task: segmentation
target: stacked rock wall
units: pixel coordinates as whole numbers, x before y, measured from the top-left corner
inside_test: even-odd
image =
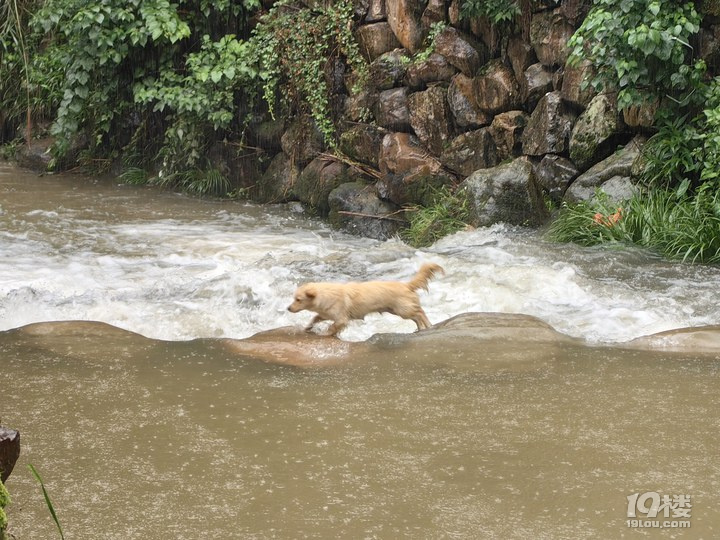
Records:
[[[322,153],[322,138],[301,119],[289,126],[282,138],[282,148],[260,181],[259,199],[263,201],[298,200],[321,215],[330,215],[336,224],[362,234],[388,236],[402,226],[398,210],[407,205],[430,205],[435,188],[448,183],[467,195],[473,225],[487,225],[501,220],[513,224],[540,224],[547,218],[547,202],[590,197],[597,186],[610,179],[592,172],[603,161],[631,142],[621,161],[624,165],[643,143],[639,135],[651,125],[653,115],[643,111],[619,115],[614,94],[596,95],[586,83],[591,75],[590,65],[570,66],[568,41],[589,11],[591,0],[531,0],[514,33],[496,30],[486,20],[460,20],[459,0],[356,0],[356,14],[361,22],[354,34],[370,67],[368,82],[360,91],[351,92],[353,74],[345,72],[337,98],[344,100],[339,148],[351,167],[327,168],[332,157]],[[431,54],[417,54],[425,49],[430,28],[438,22],[446,25],[436,36]],[[631,190],[630,166],[620,169],[611,177]],[[383,227],[363,227],[374,223],[370,209],[392,215]]]

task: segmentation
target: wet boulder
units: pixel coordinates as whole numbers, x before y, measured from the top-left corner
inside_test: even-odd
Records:
[[[327,159],[322,157],[317,157],[305,168],[296,180],[293,190],[298,200],[311,209],[311,211],[324,216],[329,212],[328,199],[329,193],[339,185],[348,181],[348,167],[344,164],[337,161]]]
[[[536,178],[551,200],[557,203],[561,202],[563,196],[568,187],[575,178],[579,175],[579,171],[572,161],[561,156],[549,154],[544,156],[540,162],[535,167]]]
[[[449,181],[439,161],[428,154],[415,136],[405,133],[393,133],[384,137],[379,163],[380,172],[384,175],[377,181],[376,188],[380,197],[400,205],[410,203],[426,204],[430,201],[433,189]]]
[[[528,158],[522,157],[513,161],[493,168],[476,171],[461,184],[460,193],[468,200],[470,223],[474,226],[487,226],[500,222],[516,225],[538,226],[547,219],[547,211],[543,200],[541,188],[535,176],[532,164]]]
[[[424,32],[420,20],[422,13],[423,3],[412,0],[385,0],[385,6],[388,23],[396,37],[403,47],[414,53],[418,51],[424,38]]]
[[[409,91],[407,87],[401,87],[384,91],[379,94],[378,99],[374,106],[374,114],[377,124],[392,131],[411,131],[408,103],[408,97]]]
[[[622,110],[622,115],[624,123],[629,127],[636,128],[650,128],[654,125],[655,119],[655,115],[659,106],[659,101],[655,100],[655,101],[639,104],[632,105]]]
[[[537,63],[537,57],[532,46],[519,36],[515,36],[509,39],[507,50],[507,56],[512,68],[517,81],[521,82],[525,72],[532,64]]]
[[[561,95],[567,101],[582,108],[586,108],[597,93],[594,88],[590,83],[595,74],[594,69],[590,61],[585,60],[576,65],[567,62],[564,69],[563,78],[561,88]]]
[[[542,98],[533,112],[523,133],[523,153],[533,156],[541,156],[545,154],[562,154],[568,151],[569,137],[577,116],[573,109],[563,100],[559,92],[555,91],[547,94]]]
[[[358,124],[351,127],[343,132],[339,138],[339,147],[340,151],[355,161],[377,168],[384,138],[389,133],[385,129],[369,124]]]
[[[459,70],[450,64],[444,56],[433,52],[426,60],[412,64],[407,68],[406,77],[406,81],[408,86],[414,89],[421,89],[427,86],[428,83],[443,81],[450,81]]]
[[[522,101],[527,111],[533,111],[542,97],[553,90],[553,72],[541,63],[535,63],[527,68],[523,74],[520,82]]]
[[[421,18],[421,24],[425,29],[429,29],[433,24],[437,23],[446,22],[447,16],[445,3],[445,0],[429,0]]]
[[[348,232],[362,236],[383,240],[391,237],[398,233],[405,224],[398,207],[389,202],[379,199],[375,192],[374,187],[360,182],[348,182],[340,185],[331,192],[328,199],[329,209],[329,220],[332,225]]]
[[[385,5],[385,0],[369,0],[369,4],[368,6],[367,13],[364,20],[365,23],[371,23],[386,20],[387,16]]]
[[[499,162],[520,155],[522,148],[522,134],[529,121],[529,115],[522,111],[517,110],[515,111],[510,111],[496,115],[490,127],[490,131],[497,149],[497,158]]]
[[[615,150],[618,142],[618,135],[623,126],[617,107],[617,103],[615,97],[608,94],[598,94],[590,103],[586,109],[578,118],[572,130],[569,141],[569,152],[570,158],[580,170],[585,170],[590,166],[606,157]]]
[[[439,155],[450,137],[451,125],[451,112],[446,98],[447,90],[440,86],[434,86],[426,90],[411,94],[408,99],[409,119],[410,124],[421,143],[434,155]]]
[[[50,165],[52,158],[50,151],[51,147],[55,142],[55,138],[44,138],[42,139],[32,139],[30,144],[22,144],[18,149],[15,158],[19,166],[37,172],[46,172]]]
[[[344,108],[344,113],[347,119],[354,122],[367,122],[372,115],[371,111],[375,110],[379,96],[377,92],[364,89],[357,92],[353,92],[345,99]]]
[[[495,114],[509,110],[517,106],[520,101],[519,87],[511,69],[499,60],[492,60],[482,68],[482,73],[476,76],[474,82],[476,100],[479,108],[484,111]]]
[[[481,128],[481,129],[461,134],[450,142],[448,146],[442,153],[440,160],[445,167],[465,177],[480,169],[494,167],[498,162],[498,154],[495,143],[489,128]]]
[[[389,24],[385,21],[371,24],[362,25],[355,34],[361,54],[370,62],[385,53],[402,47]]]
[[[369,83],[371,87],[379,91],[386,90],[399,86],[405,77],[409,60],[409,55],[405,49],[395,49],[395,50],[385,53],[372,61],[369,67]]]
[[[447,92],[448,103],[456,123],[461,128],[476,128],[488,125],[492,120],[492,115],[488,112],[481,109],[478,104],[475,93],[475,88],[473,79],[461,73],[453,77]]]
[[[302,167],[308,163],[322,152],[324,147],[323,137],[317,128],[314,121],[308,117],[302,117],[294,121],[283,134],[281,138],[281,146],[284,153],[291,157],[298,166]]]
[[[596,189],[601,187],[611,179],[616,178],[608,187],[619,193],[615,197],[626,198],[627,189],[619,189],[620,184],[630,189],[632,185],[631,181],[633,165],[640,155],[645,140],[642,136],[637,136],[622,149],[592,167],[572,182],[565,194],[564,199],[569,202],[578,202],[590,199],[594,197]]]
[[[15,465],[20,454],[20,432],[0,426],[0,482],[5,483],[12,472]]]
[[[469,77],[474,76],[480,67],[486,63],[489,58],[489,52],[483,44],[478,42],[470,36],[452,27],[446,27],[435,39],[435,52],[445,57],[448,61],[465,75]]]
[[[530,26],[530,41],[539,61],[546,66],[561,66],[565,64],[570,52],[567,43],[576,30],[566,19],[562,10],[558,8],[554,10],[543,11],[533,15]]]
[[[295,181],[299,175],[300,171],[298,167],[286,154],[281,152],[274,157],[265,173],[261,177],[253,194],[253,198],[256,202],[267,203],[278,203],[296,200],[293,188]]]
[[[387,135],[383,138],[379,161],[379,168],[381,173],[407,173],[419,167],[425,167],[436,168],[437,160],[430,156],[427,152],[421,145],[417,137],[407,133],[392,133]]]

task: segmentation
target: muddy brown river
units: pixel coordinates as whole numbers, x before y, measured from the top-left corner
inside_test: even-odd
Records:
[[[592,250],[546,244],[537,233],[502,227],[461,233],[422,251],[396,241],[378,242],[346,236],[305,217],[296,207],[261,208],[234,201],[199,201],[168,193],[78,177],[38,177],[0,163],[0,421],[22,433],[22,455],[7,483],[13,502],[7,509],[11,532],[18,540],[59,538],[40,489],[26,467],[31,462],[42,475],[67,539],[462,538],[716,538],[720,537],[720,395],[718,388],[720,271],[711,267],[688,267],[633,250]],[[407,279],[424,260],[440,263],[447,271],[421,300],[435,328],[415,334],[413,324],[385,314],[354,323],[337,339],[301,333],[311,316],[286,312],[295,285],[306,280]]]

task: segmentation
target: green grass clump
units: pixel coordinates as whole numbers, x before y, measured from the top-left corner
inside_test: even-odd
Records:
[[[428,246],[443,237],[463,229],[467,227],[468,215],[467,200],[452,191],[448,185],[433,189],[432,202],[429,206],[423,207],[419,206],[409,209],[409,227],[403,231],[402,238],[409,244],[415,247],[421,247]]]
[[[564,204],[557,218],[551,225],[547,233],[548,239],[559,242],[573,242],[586,247],[606,243],[616,243],[633,244],[653,250],[669,258],[698,263],[720,263],[720,191],[714,184],[706,183],[694,193],[688,193],[686,184],[675,190],[657,189],[638,194],[620,204],[612,203],[600,192],[592,201],[579,203],[574,205]]]

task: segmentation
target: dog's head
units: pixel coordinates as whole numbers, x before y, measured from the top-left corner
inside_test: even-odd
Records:
[[[287,307],[288,311],[295,313],[307,309],[311,309],[317,293],[311,284],[301,285],[294,293],[294,300],[290,306]]]

